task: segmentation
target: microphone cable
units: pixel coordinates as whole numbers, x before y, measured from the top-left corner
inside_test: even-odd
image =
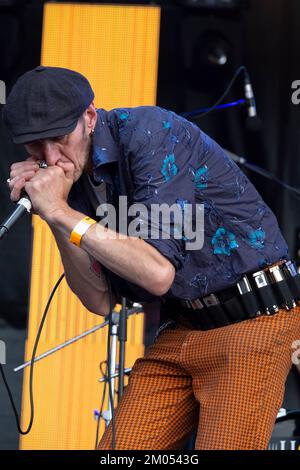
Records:
[[[233,85],[237,78],[241,73],[242,72],[247,73],[247,68],[243,65],[237,69],[225,90],[219,99],[206,111],[198,115],[198,119],[199,119],[207,115],[211,112],[215,110],[223,101],[226,97],[230,91]],[[195,112],[185,112],[180,115],[186,118],[192,117],[196,117],[194,113]]]
[[[49,309],[52,300],[55,293],[65,274],[63,273],[58,280],[55,285],[51,293],[45,308],[35,341],[32,353],[30,368],[29,390],[30,400],[30,418],[28,426],[26,430],[22,430],[19,416],[13,397],[11,390],[8,383],[1,362],[0,365],[0,370],[9,398],[15,417],[18,431],[21,435],[25,435],[29,433],[32,427],[34,419],[34,407],[33,384],[33,376],[36,352],[38,347],[39,342],[42,331]]]
[[[103,377],[105,378],[103,387],[103,391],[101,401],[100,407],[99,409],[96,429],[95,444],[95,450],[97,450],[98,446],[99,439],[100,425],[101,420],[103,417],[103,411],[106,394],[107,378],[107,361],[103,361],[100,363],[100,367],[99,367]],[[106,365],[106,370],[105,373],[102,369],[102,364],[105,363]]]

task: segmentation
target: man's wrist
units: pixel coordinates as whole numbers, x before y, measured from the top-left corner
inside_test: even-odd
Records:
[[[66,217],[70,208],[67,204],[59,207],[53,210],[49,213],[45,219],[48,224],[55,229],[56,228],[58,228]]]
[[[76,225],[85,215],[70,208],[67,204],[65,206],[61,206],[50,213],[49,214],[46,220],[52,231],[59,232],[65,236],[69,237],[73,229]]]

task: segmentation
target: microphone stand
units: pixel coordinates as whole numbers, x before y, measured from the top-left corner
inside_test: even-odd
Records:
[[[105,420],[108,424],[112,419],[114,403],[114,395],[115,389],[114,385],[115,381],[116,361],[116,353],[117,335],[119,318],[119,314],[113,312],[112,317],[112,324],[111,328],[110,337],[107,338],[110,343],[110,358],[108,357],[107,363],[109,367],[109,372],[108,376],[109,378],[108,382],[109,388],[112,392],[112,399],[109,399],[109,408]],[[110,392],[109,395],[110,397]]]
[[[37,362],[49,356],[75,342],[87,336],[108,325],[108,319],[106,321],[89,329],[74,337],[47,351],[36,357],[35,356],[34,362]],[[136,306],[127,310],[127,317],[131,315],[138,314],[144,311],[141,306]],[[31,361],[28,361],[13,369],[15,373],[31,365]],[[119,316],[119,312],[114,312],[115,316]]]
[[[275,182],[283,188],[294,194],[298,199],[300,196],[300,190],[288,184],[281,180],[275,175],[261,167],[250,162],[246,158],[239,156],[232,152],[226,149],[224,149],[225,152],[230,159],[247,169],[262,176]]]
[[[118,335],[119,341],[119,371],[118,394],[118,403],[120,402],[124,389],[124,383],[125,351],[125,344],[127,340],[127,319],[126,298],[122,296],[122,307],[120,312],[119,321]]]
[[[113,311],[112,320],[112,328],[111,335],[108,339],[111,343],[110,379],[110,387],[114,392],[114,386],[115,378],[119,376],[118,383],[118,404],[120,400],[124,389],[124,375],[130,373],[131,368],[124,369],[125,355],[125,344],[127,340],[127,320],[130,315],[142,313],[144,309],[139,303],[134,303],[132,308],[128,309],[127,306],[126,298],[122,296],[122,308],[120,312]],[[109,325],[109,321],[107,320],[102,323],[60,344],[36,357],[33,362],[37,362],[47,357],[85,337]],[[105,421],[107,427],[112,418],[112,409],[113,403],[109,402],[109,408],[107,411],[103,412],[101,416]],[[28,361],[14,368],[14,373],[24,369],[32,364],[32,361]],[[115,373],[116,363],[117,335],[119,339],[119,360],[118,373]],[[99,381],[100,383],[107,381],[107,377],[102,377]]]

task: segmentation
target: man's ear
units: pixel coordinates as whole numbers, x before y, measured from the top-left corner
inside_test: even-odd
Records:
[[[97,112],[93,101],[89,106],[86,111],[87,125],[90,130],[93,130],[95,127],[97,119]]]

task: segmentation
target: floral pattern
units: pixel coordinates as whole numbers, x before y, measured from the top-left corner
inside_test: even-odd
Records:
[[[168,181],[174,177],[178,172],[178,168],[175,162],[175,156],[174,154],[170,154],[165,157],[161,168],[161,172],[166,182],[167,181]]]
[[[265,238],[266,236],[265,231],[260,228],[255,230],[250,231],[247,235],[247,239],[250,246],[256,249],[261,250],[264,248]]]
[[[205,166],[197,168],[196,170],[192,169],[191,170],[192,175],[193,177],[193,181],[195,185],[195,188],[200,190],[202,189],[206,189],[208,185],[208,168],[205,164]]]
[[[223,255],[230,256],[233,250],[238,249],[238,244],[236,240],[235,233],[231,232],[223,227],[219,227],[212,238],[211,242],[213,249],[214,254],[219,255]]]

